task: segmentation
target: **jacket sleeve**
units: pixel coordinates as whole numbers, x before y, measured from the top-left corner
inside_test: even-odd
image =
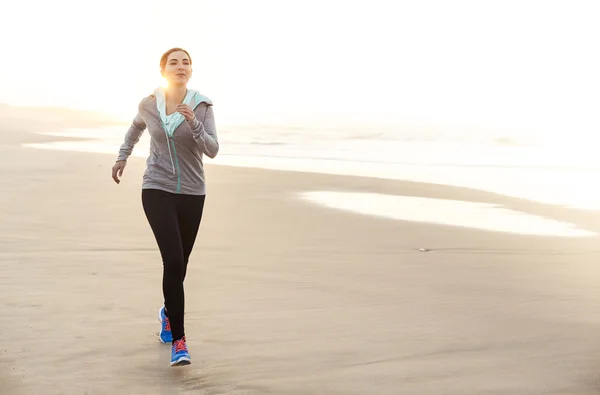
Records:
[[[194,139],[204,154],[211,158],[215,158],[219,150],[219,146],[215,123],[214,112],[213,114],[212,105],[204,105],[206,109],[202,118],[202,120],[198,119],[200,110],[203,106],[202,105],[197,107],[195,112],[197,117],[194,124],[188,122]]]
[[[134,119],[126,134],[125,133],[124,141],[121,146],[118,153],[117,161],[126,160],[130,156],[135,145],[139,140],[142,134],[146,128],[146,125],[141,115],[138,110],[138,113]]]

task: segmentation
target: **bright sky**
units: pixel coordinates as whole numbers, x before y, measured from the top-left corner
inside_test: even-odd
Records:
[[[600,53],[598,49],[600,1],[458,0],[372,0],[368,1],[314,0],[171,0],[108,0],[93,2],[67,0],[10,1],[3,9],[0,30],[3,45],[0,57],[0,102],[18,105],[48,105],[109,111],[131,119],[140,100],[161,82],[158,66],[160,55],[171,46],[182,46],[192,54],[194,75],[190,85],[212,98],[221,123],[262,122],[365,124],[395,124],[416,123],[481,126],[496,128],[539,128],[555,133],[598,133],[600,124]]]

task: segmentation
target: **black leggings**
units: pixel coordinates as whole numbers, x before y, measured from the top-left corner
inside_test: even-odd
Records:
[[[190,195],[176,194],[154,189],[142,189],[142,202],[145,214],[151,227],[157,242],[163,262],[163,278],[162,285],[165,305],[170,322],[173,341],[180,339],[185,335],[184,328],[184,320],[185,302],[183,285],[186,274],[188,261],[197,235],[202,216],[205,199],[205,195]]]

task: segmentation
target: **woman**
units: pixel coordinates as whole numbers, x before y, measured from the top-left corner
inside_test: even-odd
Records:
[[[196,91],[186,88],[192,73],[192,61],[188,52],[180,48],[173,48],[162,55],[160,62],[161,73],[168,83],[168,88],[157,88],[154,93],[140,102],[138,112],[126,134],[115,164],[112,169],[112,177],[118,185],[128,158],[146,127],[151,137],[149,155],[146,162],[147,167],[143,177],[141,197],[144,211],[159,248],[163,263],[163,287],[164,304],[159,311],[161,326],[159,337],[162,342],[172,344],[171,366],[190,364],[191,360],[187,347],[184,329],[184,282],[189,257],[195,241],[202,216],[206,191],[203,163],[203,154],[214,159],[219,149],[211,100]]]

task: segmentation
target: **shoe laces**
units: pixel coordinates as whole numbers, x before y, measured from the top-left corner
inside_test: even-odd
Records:
[[[187,351],[187,349],[185,337],[181,339],[174,342],[174,346],[175,350],[176,353],[182,351]]]
[[[170,321],[168,317],[165,317],[165,326],[164,330],[167,331],[171,331]]]

